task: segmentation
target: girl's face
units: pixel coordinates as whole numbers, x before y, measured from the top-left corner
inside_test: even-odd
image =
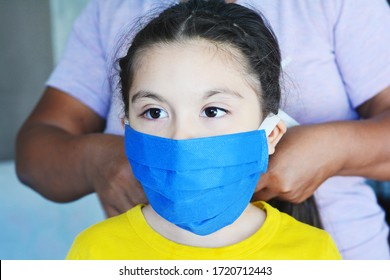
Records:
[[[165,44],[152,47],[140,53],[134,69],[134,77],[130,91],[129,106],[129,121],[133,129],[143,133],[174,139],[184,139],[205,137],[257,130],[261,122],[262,116],[259,99],[247,73],[241,63],[237,59],[237,55],[233,57],[230,51],[223,50],[204,40],[190,40],[185,42]]]

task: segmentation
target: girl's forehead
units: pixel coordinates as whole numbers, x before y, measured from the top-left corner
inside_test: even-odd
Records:
[[[223,65],[219,71],[228,72],[236,71],[236,74],[249,81],[257,88],[259,83],[250,66],[248,59],[238,48],[229,43],[209,41],[203,38],[196,37],[194,38],[182,38],[178,40],[169,42],[160,42],[150,45],[139,52],[132,67],[135,73],[146,66],[152,64],[155,71],[157,66],[157,68],[168,68],[176,65],[182,65],[183,60],[189,63],[188,67],[195,67],[201,64],[207,71],[207,68],[214,68],[218,65]]]
[[[221,57],[227,62],[231,62],[233,61],[239,65],[247,67],[247,60],[244,54],[236,47],[229,43],[221,42],[216,42],[201,38],[195,38],[183,38],[176,41],[166,42],[158,42],[151,45],[147,47],[139,53],[138,58],[149,58],[151,54],[173,53],[186,52],[190,53],[194,51],[198,52],[202,52],[203,55],[216,56]]]
[[[138,65],[135,65],[131,93],[132,96],[140,91],[168,93],[171,95],[184,97],[188,92],[190,98],[196,97],[198,93],[226,91],[233,92],[244,92],[257,98],[259,97],[259,86],[254,82],[255,78],[245,69],[245,62],[236,54],[231,54],[236,50],[230,49],[229,45],[223,46],[201,39],[192,39],[177,42],[156,44],[145,50],[139,59]]]
[[[164,89],[171,91],[188,90],[196,87],[200,91],[212,88],[224,88],[228,87],[236,91],[245,90],[254,92],[261,101],[261,88],[260,83],[255,75],[248,70],[249,68],[243,54],[231,45],[217,42],[211,42],[202,38],[185,38],[177,41],[157,43],[153,44],[139,52],[133,65],[133,74],[131,93],[137,90],[147,88],[154,91],[158,91]]]

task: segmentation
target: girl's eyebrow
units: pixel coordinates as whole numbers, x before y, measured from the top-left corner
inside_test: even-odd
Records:
[[[150,98],[156,100],[156,101],[166,103],[166,100],[160,95],[156,93],[146,90],[140,90],[136,94],[135,93],[131,99],[131,103],[136,103],[139,99],[144,98]],[[243,96],[238,92],[233,90],[220,88],[222,89],[215,89],[207,91],[204,95],[203,98],[205,100],[217,94],[226,94],[238,97],[239,98],[243,98]]]
[[[224,88],[220,88],[222,89],[215,89],[207,91],[203,97],[203,99],[207,99],[217,94],[226,94],[235,96],[239,98],[243,98],[243,97],[239,92],[232,90]]]
[[[144,90],[141,90],[136,93],[136,95],[135,93],[131,99],[131,103],[135,103],[136,102],[140,99],[143,98],[150,98],[160,102],[165,102],[166,104],[166,101],[162,96],[150,91]]]

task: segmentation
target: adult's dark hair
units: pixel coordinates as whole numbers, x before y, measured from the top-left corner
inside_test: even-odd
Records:
[[[237,4],[231,3],[227,4],[222,0],[188,0],[172,6],[165,10],[141,29],[133,39],[126,55],[119,60],[120,72],[120,88],[125,110],[125,116],[128,117],[129,105],[129,92],[131,87],[137,60],[144,51],[154,46],[163,44],[178,43],[191,39],[202,39],[217,45],[227,46],[239,52],[245,60],[245,70],[259,83],[259,97],[262,107],[263,116],[267,116],[271,112],[275,114],[278,112],[281,95],[280,79],[281,73],[281,56],[277,40],[269,24],[260,13]],[[300,204],[294,204],[273,200],[272,203],[280,209],[292,215],[299,220],[320,227],[318,215],[313,198]]]

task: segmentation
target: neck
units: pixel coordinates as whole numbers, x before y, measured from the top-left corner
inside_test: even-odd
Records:
[[[256,232],[261,227],[265,220],[266,216],[264,211],[250,204],[249,204],[245,210],[241,215],[234,223],[219,230],[211,234],[204,236],[197,235],[189,231],[183,229],[169,222],[157,214],[150,205],[145,206],[142,210],[147,223],[158,233],[164,237],[174,242],[189,246],[209,248],[213,248],[226,246],[234,244],[244,240],[248,238]]]

